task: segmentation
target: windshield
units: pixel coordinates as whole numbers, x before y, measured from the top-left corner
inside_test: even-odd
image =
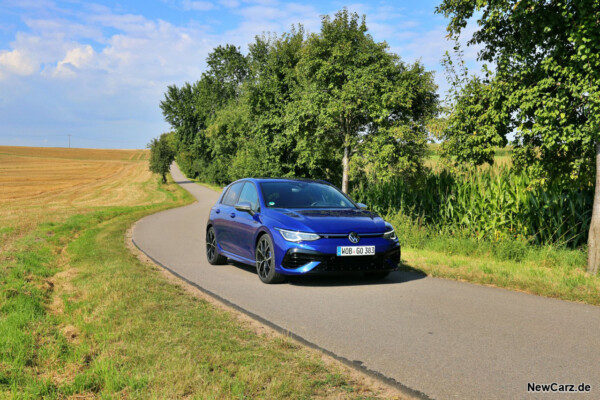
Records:
[[[278,208],[356,208],[356,206],[337,189],[329,185],[313,182],[285,181],[279,182],[264,182],[260,183],[265,203],[267,207]]]

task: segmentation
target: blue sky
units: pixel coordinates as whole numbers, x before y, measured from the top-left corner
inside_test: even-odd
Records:
[[[302,23],[309,32],[319,32],[321,15],[334,13],[342,7],[366,15],[369,32],[376,41],[386,41],[392,50],[408,63],[421,59],[428,70],[436,70],[436,79],[442,95],[447,86],[440,61],[444,52],[453,46],[445,38],[446,20],[433,12],[439,1],[367,1],[348,3],[340,1],[214,0],[101,1],[97,2],[37,0],[0,0],[0,145],[47,146],[67,147],[69,134],[73,147],[102,148],[144,148],[150,139],[170,129],[162,117],[159,104],[168,85],[196,81],[204,70],[206,56],[216,46],[232,42],[244,51],[255,36],[266,32],[283,33],[293,24]],[[477,68],[475,49],[466,49],[465,57],[473,73]]]

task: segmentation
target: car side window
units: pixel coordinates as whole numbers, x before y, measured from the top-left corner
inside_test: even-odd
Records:
[[[225,205],[234,206],[237,202],[237,200],[244,184],[244,182],[239,182],[232,185],[224,196],[221,202],[221,203]]]
[[[250,182],[246,182],[242,191],[239,197],[238,202],[249,202],[253,210],[257,211],[259,207],[259,202],[257,190],[254,184]]]

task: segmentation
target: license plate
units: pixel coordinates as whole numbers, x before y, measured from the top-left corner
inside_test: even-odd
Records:
[[[337,246],[337,256],[352,256],[371,255],[375,255],[375,246]]]

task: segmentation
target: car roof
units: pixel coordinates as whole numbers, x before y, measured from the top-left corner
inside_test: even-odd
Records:
[[[332,184],[324,180],[320,180],[303,178],[281,178],[265,177],[255,178],[249,177],[251,178],[246,178],[240,179],[232,183],[240,181],[251,181],[256,183],[269,182],[280,182],[285,181],[294,182],[311,182],[332,185]]]

